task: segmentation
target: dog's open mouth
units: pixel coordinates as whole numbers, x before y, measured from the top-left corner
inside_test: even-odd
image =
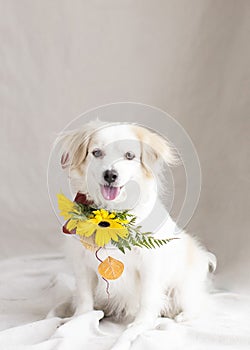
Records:
[[[119,194],[122,187],[116,187],[108,185],[101,185],[101,192],[104,199],[109,200],[113,200],[118,197]]]

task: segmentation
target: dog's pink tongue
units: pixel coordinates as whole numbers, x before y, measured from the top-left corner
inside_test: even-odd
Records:
[[[103,196],[106,200],[113,200],[119,195],[120,191],[120,187],[115,187],[103,185],[101,187],[101,192]]]

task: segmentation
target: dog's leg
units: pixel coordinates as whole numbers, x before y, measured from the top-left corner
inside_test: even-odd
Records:
[[[86,266],[84,266],[78,265],[75,269],[76,281],[76,285],[75,306],[76,306],[74,315],[77,316],[85,313],[94,309],[93,291],[93,287],[95,276],[95,272]]]
[[[88,263],[92,255],[92,254],[84,248],[82,246],[77,239],[73,238],[67,240],[67,246],[65,243],[65,254],[73,269],[75,277],[76,289],[75,289],[73,305],[75,309],[74,315],[78,316],[90,311],[92,311],[94,306],[93,295],[96,273],[91,267]]]
[[[185,322],[190,321],[199,317],[201,313],[205,311],[206,305],[208,301],[208,294],[205,289],[205,285],[204,281],[202,281],[193,277],[188,279],[180,286],[179,293],[179,299],[177,303],[180,305],[181,312],[174,318],[178,322]]]
[[[140,296],[140,305],[139,310],[134,320],[123,333],[115,344],[111,349],[114,350],[123,350],[128,349],[133,341],[141,334],[150,329],[154,328],[156,324],[157,318],[160,314],[163,304],[164,297],[163,291],[161,288],[161,281],[159,273],[160,270],[153,261],[149,261],[146,265],[144,264],[143,269],[141,269],[140,274],[141,291]]]

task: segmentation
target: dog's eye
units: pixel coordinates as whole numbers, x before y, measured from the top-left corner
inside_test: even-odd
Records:
[[[99,158],[97,157],[102,157],[103,155],[103,151],[100,149],[95,149],[92,153],[94,157]]]
[[[126,159],[131,160],[135,158],[135,154],[133,152],[129,151],[125,153],[125,157]]]

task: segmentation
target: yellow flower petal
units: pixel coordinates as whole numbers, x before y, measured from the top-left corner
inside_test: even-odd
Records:
[[[98,246],[102,247],[110,242],[111,238],[109,233],[107,229],[98,228],[96,232],[95,241]]]
[[[123,226],[117,222],[113,220],[108,221],[110,222],[110,227],[115,228],[119,228],[117,229],[123,228]]]
[[[102,221],[103,219],[104,218],[100,215],[96,215],[95,217],[96,223],[98,223]]]
[[[113,221],[118,223],[122,225],[122,224],[126,224],[129,223],[129,220],[124,220],[117,218],[113,220]]]
[[[61,193],[59,194],[57,194],[59,208],[60,210],[64,210],[65,208],[69,209],[67,208],[72,208],[74,205],[75,204],[66,197],[66,196]]]
[[[104,209],[100,209],[101,215],[103,219],[106,219],[107,218],[109,214],[108,211],[107,211]]]
[[[81,236],[89,237],[94,233],[96,229],[96,225],[91,222],[89,221],[91,220],[88,220],[84,221],[79,221],[79,222],[76,229],[76,234],[80,235]]]
[[[111,239],[117,242],[118,240],[117,230],[110,228],[107,229],[107,230],[109,234]]]
[[[76,208],[75,203],[69,200],[66,196],[61,193],[59,194],[57,194],[58,202],[58,206],[60,210],[60,215],[64,217],[65,220],[67,220],[71,218],[72,216],[73,215],[69,213],[72,212],[79,213],[79,212]]]
[[[66,226],[66,228],[70,231],[74,230],[77,226],[78,222],[78,220],[71,220],[73,219],[69,220]]]
[[[121,230],[117,231],[118,236],[122,238],[126,238],[128,235],[128,230],[126,228],[122,228],[124,229],[119,229]]]

